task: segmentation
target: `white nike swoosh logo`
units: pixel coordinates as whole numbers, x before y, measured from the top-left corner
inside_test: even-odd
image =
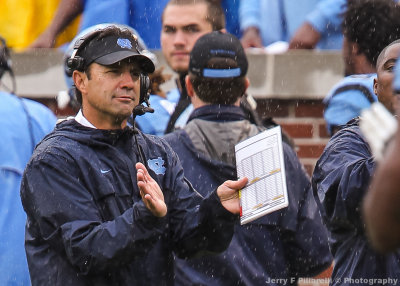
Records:
[[[107,170],[101,170],[99,171],[103,174],[107,173],[111,171],[111,169]]]

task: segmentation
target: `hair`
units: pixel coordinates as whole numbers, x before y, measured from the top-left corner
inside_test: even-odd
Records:
[[[10,61],[10,54],[8,48],[6,44],[6,40],[2,37],[0,35],[0,80],[5,72],[11,70]]]
[[[383,49],[380,53],[378,57],[376,65],[376,69],[378,70],[378,68],[382,62],[384,58],[386,52],[388,48],[396,44],[400,44],[400,39],[398,39],[392,42]]]
[[[131,37],[132,35],[131,31],[129,31],[129,29],[122,28],[124,29],[122,29],[116,26],[111,25],[97,31],[91,32],[88,34],[84,35],[84,37],[89,37],[79,49],[77,53],[78,56],[82,50],[86,48],[89,43],[94,40],[100,40],[108,36],[113,35],[117,35],[121,37]],[[74,87],[74,91],[76,98],[80,105],[82,105],[82,94],[80,90],[75,86]],[[86,64],[83,72],[87,75],[87,76],[90,81],[91,77],[91,73],[90,70],[91,64],[87,65]],[[92,35],[94,36],[89,36]]]
[[[392,0],[347,0],[347,10],[342,14],[343,19],[342,26],[343,33],[349,42],[357,43],[361,53],[365,54],[369,62],[375,66],[379,55],[383,48],[396,39],[400,38],[400,7]]]
[[[246,87],[246,78],[243,76],[239,77],[221,78],[213,78],[197,76],[190,72],[189,73],[189,77],[196,95],[205,103],[214,104],[232,105],[245,93]],[[221,68],[227,68],[228,65],[231,68],[236,68],[237,64],[234,60],[220,57],[216,57],[209,60],[207,67],[216,69]]]
[[[211,24],[213,32],[214,31],[216,31],[221,30],[225,28],[225,15],[222,7],[219,1],[207,0],[170,0],[165,7],[162,16],[163,20],[165,8],[166,9],[169,5],[193,5],[203,3],[207,5],[207,12],[206,21],[207,21]]]

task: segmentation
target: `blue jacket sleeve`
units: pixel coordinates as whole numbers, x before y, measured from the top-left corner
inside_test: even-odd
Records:
[[[346,0],[321,0],[316,7],[311,13],[307,15],[306,19],[316,30],[322,34],[326,33],[327,27],[331,27],[331,29],[340,30],[340,26],[342,20],[340,15],[345,11]]]
[[[330,141],[324,151],[315,168],[312,181],[314,194],[318,203],[324,221],[328,228],[334,231],[338,229],[351,231],[364,232],[364,225],[361,218],[361,203],[368,186],[375,167],[375,163],[368,145],[362,136],[358,126],[354,124],[338,132]]]
[[[244,1],[240,1],[239,12],[240,27],[242,31],[250,27],[256,27],[260,29],[260,5],[259,0],[248,0]]]

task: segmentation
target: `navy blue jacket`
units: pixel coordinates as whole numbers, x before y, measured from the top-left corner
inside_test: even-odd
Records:
[[[172,251],[181,257],[193,256],[202,251],[222,251],[228,246],[233,233],[233,224],[237,217],[225,210],[215,192],[203,200],[185,180],[182,167],[176,155],[163,140],[154,136],[147,136],[128,127],[120,130],[101,130],[84,127],[74,120],[68,120],[57,125],[55,131],[47,136],[37,147],[25,171],[21,188],[22,202],[28,217],[25,244],[32,285],[172,285],[173,275]],[[167,215],[163,218],[154,217],[143,204],[137,185],[135,163],[141,161],[138,146],[142,149],[143,157],[151,175],[161,187],[168,209]]]
[[[288,208],[274,212],[242,226],[238,221],[235,225],[235,232],[230,245],[222,254],[186,260],[176,259],[176,285],[294,285],[299,277],[313,276],[326,268],[331,264],[332,258],[329,252],[326,233],[324,228],[313,197],[309,179],[305,173],[296,155],[290,147],[284,143],[284,154],[289,200]],[[214,188],[227,179],[236,179],[236,167],[213,159],[201,153],[196,149],[185,130],[179,130],[164,137],[178,155],[185,170],[185,175],[197,190],[205,197],[210,193],[209,188]],[[204,109],[200,112],[193,112],[189,120],[198,119],[222,122],[239,119],[232,116],[237,108],[232,107],[231,113],[225,107],[222,111],[217,108]],[[272,279],[282,279],[274,283]],[[244,114],[241,119],[245,123]]]
[[[372,156],[371,151],[358,126],[358,120],[353,120],[347,126],[332,137],[315,167],[312,183],[315,196],[324,222],[328,230],[330,247],[335,260],[335,264],[332,275],[332,285],[364,285],[364,283],[356,283],[349,279],[373,279],[385,278],[398,279],[397,283],[389,285],[400,284],[400,251],[387,255],[380,255],[371,248],[366,237],[364,225],[361,215],[361,208],[362,202],[375,168],[375,162]],[[366,281],[365,285],[373,285],[378,283],[369,284]]]

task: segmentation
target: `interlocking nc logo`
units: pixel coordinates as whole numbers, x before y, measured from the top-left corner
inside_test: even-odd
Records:
[[[167,169],[163,166],[164,164],[164,160],[160,157],[156,158],[158,159],[150,159],[147,161],[149,168],[153,170],[157,175],[164,175],[166,170]]]
[[[119,38],[117,41],[117,44],[122,48],[132,49],[132,45],[130,40],[128,39]]]

